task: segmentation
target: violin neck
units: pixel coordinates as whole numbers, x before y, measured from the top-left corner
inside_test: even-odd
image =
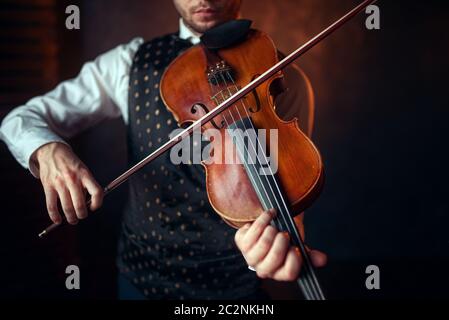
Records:
[[[323,300],[325,299],[315,274],[313,266],[307,252],[305,245],[292,216],[290,210],[288,203],[283,195],[282,188],[275,174],[267,167],[270,165],[266,154],[262,150],[266,150],[266,146],[260,147],[261,141],[257,140],[257,147],[251,139],[245,140],[243,135],[234,134],[233,139],[238,154],[243,164],[250,181],[261,203],[264,210],[268,210],[272,208],[276,209],[277,214],[272,223],[279,231],[289,232],[291,244],[299,248],[303,259],[303,266],[298,280],[298,284],[304,296],[308,300]],[[229,125],[230,130],[240,129],[240,132],[247,132],[247,130],[254,130],[257,135],[257,130],[249,117],[240,119]]]

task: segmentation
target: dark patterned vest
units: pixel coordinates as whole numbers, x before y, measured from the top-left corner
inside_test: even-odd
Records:
[[[120,239],[118,263],[120,272],[146,296],[153,299],[231,299],[249,296],[257,290],[259,282],[254,272],[249,271],[241,254],[235,246],[234,240],[235,230],[229,227],[213,210],[208,201],[205,189],[205,173],[201,165],[175,165],[171,163],[168,152],[133,176],[129,182],[129,198],[124,214]],[[136,163],[165,142],[172,131],[178,127],[174,119],[161,100],[159,88],[160,79],[165,69],[176,56],[190,46],[190,42],[180,39],[175,33],[146,42],[140,47],[134,58],[130,76],[128,142],[130,164]]]

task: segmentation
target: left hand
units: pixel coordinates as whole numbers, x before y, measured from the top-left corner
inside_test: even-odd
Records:
[[[236,233],[235,237],[236,245],[241,251],[248,265],[255,269],[259,278],[269,278],[280,281],[293,281],[298,278],[302,263],[302,258],[298,248],[291,245],[288,234],[279,231],[274,227],[269,224],[276,213],[273,211],[267,211],[262,214],[251,224],[247,224],[239,229]],[[327,257],[324,253],[314,250],[309,250],[309,254],[313,265],[317,267],[324,266],[327,261]]]

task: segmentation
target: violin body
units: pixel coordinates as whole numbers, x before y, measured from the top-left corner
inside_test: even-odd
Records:
[[[293,214],[299,214],[314,201],[320,192],[323,180],[323,168],[320,155],[316,147],[300,129],[296,118],[288,122],[281,120],[275,111],[272,83],[283,76],[280,72],[257,88],[254,93],[245,97],[245,105],[248,110],[244,113],[242,104],[230,107],[227,124],[233,119],[238,119],[243,114],[249,114],[256,129],[278,129],[278,169],[276,175]],[[203,47],[198,45],[186,51],[174,60],[164,73],[161,82],[161,96],[168,109],[172,112],[179,125],[183,126],[193,122],[218,105],[211,97],[217,96],[217,92],[212,92],[208,72],[211,62]],[[238,227],[255,220],[264,210],[242,164],[206,163],[202,162],[206,172],[207,191],[210,203],[218,214],[230,225]],[[273,42],[265,33],[251,29],[245,40],[230,47],[217,50],[216,55],[227,63],[235,75],[231,88],[241,88],[278,62],[278,54]],[[211,141],[213,152],[220,154],[229,148],[236,148],[232,143],[232,139],[223,139],[219,142]],[[226,124],[220,130],[223,136],[228,135]],[[213,128],[214,123],[206,123],[202,129]],[[214,122],[223,124],[224,120],[219,115]]]

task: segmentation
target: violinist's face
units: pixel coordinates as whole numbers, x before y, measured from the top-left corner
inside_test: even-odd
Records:
[[[174,0],[174,5],[188,27],[198,34],[204,33],[207,30],[219,24],[229,20],[237,18],[242,0]]]

